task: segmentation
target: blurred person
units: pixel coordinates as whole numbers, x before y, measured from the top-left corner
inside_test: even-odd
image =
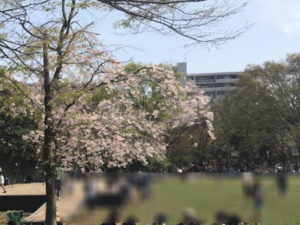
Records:
[[[131,186],[127,183],[121,183],[119,189],[121,195],[125,202],[127,203],[131,200],[132,194],[132,190]]]
[[[261,185],[258,181],[256,181],[253,187],[253,198],[254,216],[254,220],[256,225],[260,224],[260,223],[262,219],[262,212],[264,201],[264,195],[262,190]]]
[[[150,193],[151,177],[149,173],[141,173],[137,174],[137,188],[140,196],[143,201],[149,197],[150,197]]]
[[[239,216],[233,214],[229,214],[224,212],[218,212],[215,216],[215,221],[214,225],[221,225],[225,224],[228,225],[239,225],[241,222],[241,220]]]
[[[299,169],[298,163],[295,163],[294,168],[295,172],[298,173]]]
[[[98,194],[98,192],[97,183],[95,179],[90,176],[89,177],[89,173],[84,179],[84,188],[86,199],[86,203],[88,207],[92,207],[96,206],[96,198]]]
[[[253,174],[250,172],[246,172],[242,174],[242,182],[243,194],[244,194],[246,198],[251,198],[253,194],[253,187],[254,183],[253,178]]]
[[[107,191],[112,192],[114,192],[119,179],[119,174],[118,174],[114,172],[113,173],[109,173],[107,177],[106,176],[107,180]]]
[[[215,217],[213,225],[221,225],[226,224],[227,219],[226,215],[227,214],[223,212],[219,212],[215,214]]]
[[[114,209],[112,209],[108,216],[106,220],[107,221],[101,224],[102,225],[120,225],[122,224],[122,220],[120,215],[118,211]]]
[[[277,187],[280,195],[286,195],[288,187],[287,178],[285,173],[281,172],[277,174],[276,179]]]
[[[32,175],[28,175],[24,180],[24,183],[29,183],[33,182],[33,180]]]
[[[194,209],[193,208],[190,208],[186,209],[183,215],[183,221],[176,225],[200,225],[204,223],[196,218],[196,213]]]
[[[136,217],[132,216],[129,216],[125,221],[123,224],[124,225],[136,225],[137,221]]]
[[[3,193],[7,193],[7,191],[4,186],[5,182],[5,179],[2,170],[0,173],[0,185],[3,190]]]
[[[228,219],[227,224],[228,225],[239,225],[241,222],[241,218],[239,216],[235,215],[229,215],[227,219]]]
[[[10,179],[7,177],[6,177],[4,182],[4,186],[6,186],[10,185]]]
[[[57,178],[55,181],[55,190],[57,199],[60,200],[61,194],[61,182],[60,178]]]
[[[165,225],[168,219],[168,216],[164,213],[160,212],[162,213],[159,213],[155,216],[154,221],[152,224],[153,225]]]
[[[64,191],[63,194],[70,195],[73,193],[74,189],[75,181],[74,183],[74,178],[73,178],[70,176],[66,176],[63,183],[64,184],[63,187],[62,191]]]

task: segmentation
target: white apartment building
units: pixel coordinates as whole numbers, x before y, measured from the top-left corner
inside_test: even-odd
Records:
[[[178,63],[176,68],[178,73],[179,72],[183,74],[189,79],[194,81],[196,85],[200,87],[204,90],[206,95],[212,97],[210,98],[214,98],[219,97],[223,95],[227,92],[235,88],[235,83],[238,79],[238,76],[243,72],[229,72],[207,73],[187,73],[186,68],[186,63]]]

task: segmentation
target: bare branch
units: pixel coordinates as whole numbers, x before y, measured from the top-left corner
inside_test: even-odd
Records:
[[[237,37],[248,29],[248,25],[236,30],[224,32],[220,30],[218,30],[217,25],[232,16],[240,12],[247,4],[247,0],[234,0],[214,1],[214,2],[207,0],[163,0],[96,0],[99,2],[125,14],[126,18],[119,21],[120,26],[127,28],[135,33],[141,32],[144,29],[149,29],[164,34],[177,34],[187,38],[198,44],[217,44]]]

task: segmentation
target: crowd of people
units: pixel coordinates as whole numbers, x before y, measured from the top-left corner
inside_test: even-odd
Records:
[[[114,207],[117,208],[126,204],[130,204],[134,201],[145,201],[152,195],[151,187],[154,182],[159,182],[167,177],[167,178],[171,175],[163,173],[157,174],[144,173],[143,172],[126,174],[118,173],[104,176],[99,174],[95,176],[91,174],[83,175],[84,190],[86,194],[86,204],[90,207],[94,207],[103,204],[103,194],[115,194],[120,196],[121,202],[109,202],[105,203],[110,207]],[[242,188],[244,196],[252,202],[253,214],[253,220],[258,224],[261,222],[265,196],[260,180],[251,172],[241,173]],[[228,212],[215,212],[214,225],[229,224],[233,225],[238,224],[246,224],[239,215],[227,213]],[[138,220],[133,216],[126,218],[121,217],[117,210],[112,210],[107,219],[103,224],[104,225],[112,224],[116,225],[121,223],[125,225],[130,225],[138,223]],[[278,167],[275,178],[279,195],[284,196],[288,190],[288,179],[284,169]],[[176,225],[199,225],[204,224],[204,221],[198,218],[194,209],[190,208],[183,213],[182,221]],[[67,189],[70,193],[69,185],[72,189],[71,180],[74,179],[67,176],[67,179],[62,179],[58,178],[55,183],[55,187],[57,199],[60,199],[61,192]],[[152,225],[162,225],[167,223],[169,216],[165,213],[160,211],[154,218]],[[0,185],[3,190],[3,193],[7,193],[6,185],[9,185],[9,180],[5,178],[2,170],[0,167]],[[183,171],[177,171],[181,173],[186,180],[190,177],[200,178],[204,174],[200,173],[186,173]],[[99,189],[99,179],[105,180],[105,193],[101,193]],[[23,181],[30,182],[34,181],[31,176]],[[200,167],[196,165],[191,165],[192,171]],[[98,202],[100,194],[102,201]]]
[[[214,221],[214,225],[233,225],[242,224],[244,225],[249,223],[253,224],[261,224],[263,218],[262,214],[265,204],[266,189],[263,188],[261,182],[261,176],[255,176],[255,174],[251,172],[242,173],[241,180],[242,188],[244,197],[247,201],[245,202],[251,203],[253,212],[252,216],[247,218],[243,218],[239,215],[221,211],[215,213]],[[197,214],[195,210],[189,207],[183,214],[182,221],[176,225],[197,225],[206,224],[204,220],[197,218]],[[129,225],[136,224],[138,220],[133,216],[123,219],[117,211],[112,211],[107,220],[103,225],[112,224],[120,224]],[[283,196],[287,194],[288,188],[288,181],[287,174],[280,170],[274,177],[274,184],[276,184],[278,192],[278,195]],[[163,225],[167,223],[169,217],[167,213],[160,212],[154,217],[152,225]],[[158,175],[153,174],[151,179],[156,180],[160,179],[164,176],[162,174]],[[195,174],[187,174],[187,176],[199,177],[200,175]],[[145,173],[141,173],[140,178],[144,175],[145,177]],[[114,180],[115,184],[119,181]],[[148,186],[151,182],[147,182]],[[137,176],[135,179],[139,178]],[[131,180],[132,178],[128,179]]]
[[[213,173],[236,174],[238,174],[246,172],[251,172],[265,174],[273,174],[282,173],[300,174],[300,163],[288,163],[284,165],[282,164],[277,164],[273,166],[261,165],[250,165],[244,162],[241,162],[237,164],[229,165],[218,165],[218,164],[203,162],[205,163],[191,163],[187,166],[181,167],[176,167],[176,170],[171,172],[183,173],[186,172],[196,172]]]
[[[115,209],[112,209],[108,215],[108,216],[104,222],[100,224],[103,225],[136,225],[141,223],[138,220],[135,216],[128,216],[127,218],[123,218],[119,212]],[[214,217],[214,221],[213,225],[235,225],[248,224],[243,222],[242,222],[241,218],[237,215],[220,211],[216,213]],[[187,208],[183,213],[181,221],[176,225],[202,225],[206,224],[205,222],[197,217],[196,212],[193,208]],[[168,223],[169,217],[167,213],[163,212],[158,212],[154,217],[152,222],[147,225],[165,225]]]

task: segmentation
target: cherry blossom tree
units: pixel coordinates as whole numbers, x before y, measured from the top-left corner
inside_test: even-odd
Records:
[[[64,83],[64,93],[59,95],[57,100],[53,118],[56,128],[55,132],[57,137],[55,143],[55,164],[67,169],[98,170],[105,168],[124,168],[135,160],[143,164],[147,164],[149,158],[164,158],[166,149],[170,143],[165,139],[168,130],[181,126],[187,127],[199,123],[203,117],[210,128],[209,132],[213,136],[211,124],[212,116],[207,109],[208,98],[191,82],[183,86],[172,71],[162,67],[141,68],[138,72],[129,73],[122,70],[122,65],[115,63],[112,67],[121,67],[116,70],[110,71],[106,67],[99,84],[95,82],[91,83],[89,89],[83,93],[73,106],[66,112],[61,100],[66,101],[69,97],[63,95],[74,96],[74,90],[79,84],[71,86],[69,91]],[[44,127],[42,123],[40,129],[23,137],[39,144],[39,152],[42,152],[44,135]],[[149,102],[153,97],[154,93],[161,96],[163,100],[152,102],[156,106],[149,108]],[[101,91],[103,96],[104,89],[107,97],[99,100],[93,100],[97,91]],[[150,80],[156,86],[145,86]],[[37,92],[33,95],[42,97]],[[74,101],[74,97],[71,97],[70,101]],[[141,97],[145,100],[140,102]]]
[[[116,80],[123,75],[116,74],[107,81],[102,80],[102,75],[107,65],[112,63],[111,59],[105,53],[96,39],[88,30],[89,24],[83,26],[75,20],[78,10],[76,7],[76,2],[72,1],[70,5],[63,1],[60,2],[61,9],[60,14],[55,18],[51,18],[53,11],[37,22],[35,11],[39,9],[45,12],[55,6],[59,3],[53,1],[47,3],[40,5],[22,5],[17,2],[4,2],[4,7],[9,6],[10,8],[1,11],[1,21],[3,25],[0,41],[0,54],[2,59],[2,63],[6,66],[8,73],[1,75],[5,78],[10,81],[20,90],[22,89],[20,84],[15,81],[19,78],[23,82],[33,82],[31,96],[22,90],[22,93],[27,96],[30,102],[41,115],[40,128],[33,140],[42,142],[41,154],[43,171],[45,175],[46,189],[46,224],[56,224],[56,209],[55,188],[57,153],[59,146],[59,142],[57,132],[63,124],[64,118],[66,118],[68,111],[73,108],[86,91],[95,88],[102,83],[106,83],[112,80]],[[67,92],[66,87],[72,90]],[[14,31],[9,28],[14,26]],[[11,74],[17,78],[13,79]]]
[[[46,223],[50,225],[56,224],[56,208],[55,189],[56,167],[62,167],[66,169],[100,170],[104,167],[125,167],[135,159],[146,164],[149,157],[164,157],[167,144],[164,135],[167,129],[185,124],[190,125],[197,123],[200,114],[205,119],[208,125],[210,135],[213,136],[211,124],[212,114],[206,110],[207,99],[200,90],[190,83],[180,83],[173,72],[163,67],[141,68],[136,71],[130,72],[126,71],[123,65],[112,58],[90,30],[91,24],[84,24],[77,19],[79,10],[86,7],[93,6],[99,7],[97,1],[87,1],[77,2],[76,0],[46,1],[1,1],[0,8],[0,52],[1,62],[6,68],[8,72],[0,75],[17,88],[27,99],[34,113],[39,116],[38,128],[22,138],[32,142],[37,146],[37,156],[40,156],[42,168],[45,175],[46,189]],[[135,7],[145,12],[149,10],[148,6],[155,6],[153,10],[159,6],[171,13],[173,2],[147,2],[147,5],[137,2],[130,1],[134,6],[130,8],[132,18]],[[154,91],[162,96],[164,101],[157,103],[156,107],[150,110],[138,104],[137,96],[142,96],[149,99]],[[199,20],[203,23],[183,27],[177,23],[175,33],[184,34],[189,28],[205,26],[211,20]],[[100,3],[122,11],[127,10],[123,1],[104,1]],[[207,16],[213,21],[236,13],[230,6],[218,17],[209,15],[215,15],[216,11]],[[95,93],[100,90],[104,91],[108,95],[100,101],[93,101]],[[174,6],[175,11],[187,16],[179,7],[183,2],[178,1]],[[143,92],[154,80],[156,84],[155,91],[152,87],[150,92]],[[29,84],[29,91],[24,91],[21,84]],[[158,23],[172,29],[169,23]],[[145,19],[149,21],[153,16],[147,14]],[[129,27],[131,19],[125,22]],[[189,34],[187,38],[192,38],[193,34]],[[202,36],[197,36],[198,43]],[[205,43],[210,41],[206,38]],[[183,16],[182,21],[186,21]]]

